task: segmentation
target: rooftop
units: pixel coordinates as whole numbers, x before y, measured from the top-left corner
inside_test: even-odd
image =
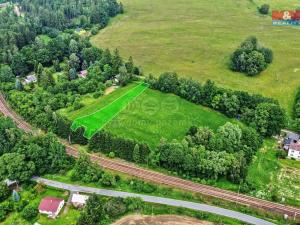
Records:
[[[90,196],[78,194],[73,194],[72,197],[71,202],[76,203],[85,204],[89,197]]]
[[[299,151],[300,153],[300,144],[296,143],[292,143],[290,146],[290,149],[295,151]]]
[[[289,139],[298,141],[300,137],[299,138],[299,134],[291,132],[288,132],[286,136],[286,138],[290,138]]]
[[[58,209],[61,202],[65,200],[57,198],[51,197],[45,197],[41,202],[39,206],[39,210],[41,211],[50,212],[54,214]]]

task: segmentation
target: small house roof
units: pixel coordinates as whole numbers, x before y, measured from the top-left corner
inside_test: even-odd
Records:
[[[292,132],[288,132],[286,136],[286,138],[293,140],[298,141],[300,137],[299,134]]]
[[[5,179],[4,181],[8,187],[17,183],[17,182],[18,181],[14,180]]]
[[[32,82],[36,81],[37,80],[35,75],[33,74],[26,76],[26,80]]]
[[[27,78],[24,79],[24,83],[27,84],[33,83],[37,82],[37,78],[36,78],[35,74],[31,74],[25,77]]]
[[[59,207],[59,205],[65,200],[61,199],[52,197],[45,197],[41,202],[39,206],[39,210],[41,211],[50,212],[54,214],[55,213],[56,213]]]
[[[85,204],[89,197],[90,196],[78,194],[73,194],[71,200],[72,203],[76,203]]]
[[[299,151],[300,153],[300,144],[296,143],[292,143],[290,146],[290,150]]]

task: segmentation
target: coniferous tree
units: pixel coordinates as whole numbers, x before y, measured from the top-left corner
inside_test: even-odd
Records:
[[[18,79],[16,79],[16,81],[15,86],[16,90],[22,91],[24,88],[22,82]]]
[[[138,144],[137,143],[134,147],[133,154],[133,158],[134,162],[139,163],[141,161],[140,148]]]

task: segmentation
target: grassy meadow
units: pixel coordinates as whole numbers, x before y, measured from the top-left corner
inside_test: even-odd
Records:
[[[152,147],[156,146],[163,137],[169,140],[176,139],[181,140],[192,125],[207,126],[215,130],[220,126],[231,120],[230,119],[219,113],[210,109],[189,102],[175,95],[162,93],[148,88],[147,90],[132,102],[113,120],[104,129],[121,136],[134,139],[148,143]]]
[[[282,105],[290,112],[296,90],[300,85],[300,58],[296,56],[300,49],[299,35],[300,31],[299,27],[273,27],[270,15],[263,16],[258,13],[256,6],[266,2],[270,4],[272,9],[293,9],[300,6],[299,0],[289,0],[285,1],[279,0],[272,1],[254,0],[225,0],[221,1],[191,0],[123,0],[125,13],[113,19],[109,26],[92,38],[92,43],[98,47],[118,48],[124,57],[133,56],[136,63],[142,67],[144,73],[159,74],[166,71],[174,71],[183,76],[191,77],[200,81],[211,79],[221,86],[258,93],[278,99]],[[230,55],[240,44],[249,35],[256,35],[261,44],[272,49],[274,53],[274,61],[266,70],[256,77],[248,77],[243,74],[230,71],[228,65]]]

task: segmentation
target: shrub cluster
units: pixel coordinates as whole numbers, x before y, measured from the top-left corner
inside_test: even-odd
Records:
[[[256,37],[248,37],[241,45],[233,54],[231,58],[231,66],[230,66],[233,71],[236,71],[244,73],[250,76],[253,76],[258,74],[267,68],[268,64],[272,63],[273,59],[273,53],[271,49],[259,46],[258,42]]]
[[[280,107],[278,102],[273,99],[264,97],[260,95],[253,95],[243,91],[235,91],[217,87],[213,82],[209,80],[203,85],[196,81],[184,78],[178,78],[177,73],[164,73],[157,78],[151,75],[145,80],[153,90],[154,89],[167,93],[173,93],[191,102],[212,108],[223,113],[229,117],[240,119],[244,122],[257,130],[262,136],[271,136],[280,133],[280,130],[285,126],[286,120],[286,115],[283,109]]]
[[[82,154],[81,154],[78,160],[77,160],[72,172],[71,179],[74,181],[82,181],[86,183],[96,182],[100,183],[105,186],[112,187],[116,186],[116,182],[120,179],[117,177],[107,172],[103,171],[101,167],[97,164],[92,163],[88,155]]]

